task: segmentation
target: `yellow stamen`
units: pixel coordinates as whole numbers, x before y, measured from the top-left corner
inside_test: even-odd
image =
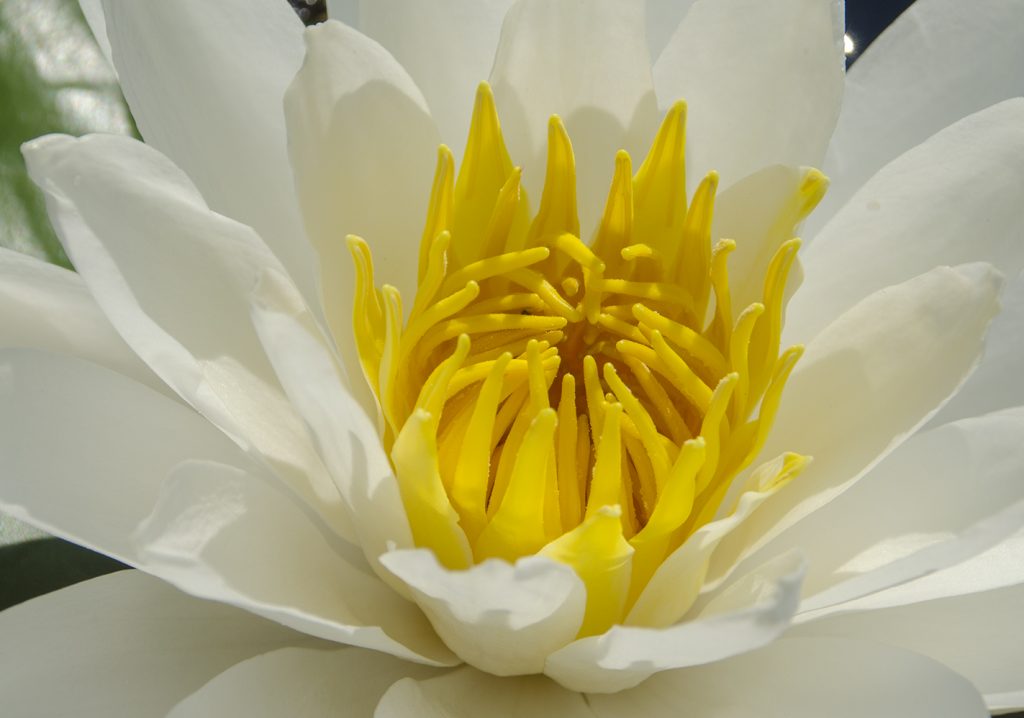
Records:
[[[393,287],[376,288],[369,246],[357,237],[347,239],[356,270],[353,323],[360,362],[379,403],[383,440],[392,460],[416,544],[433,549],[446,566],[456,568],[489,558],[511,560],[537,553],[571,565],[587,586],[587,609],[580,635],[596,635],[620,620],[665,558],[722,509],[735,478],[761,451],[801,347],[779,352],[788,280],[800,240],[781,242],[764,276],[763,300],[733,316],[728,258],[736,243],[711,236],[718,177],[712,171],[698,186],[688,206],[685,181],[685,105],[678,103],[668,113],[650,151],[634,176],[629,154],[619,151],[605,210],[589,244],[581,234],[577,212],[575,162],[568,134],[557,116],[549,124],[545,184],[536,216],[530,222],[519,170],[507,155],[491,90],[479,87],[465,158],[456,178],[452,153],[441,147],[420,248],[418,292],[404,322],[401,299]],[[773,489],[797,476],[808,458],[790,454],[744,482],[755,490]],[[808,171],[785,218],[791,228],[814,207],[828,182],[818,172]]]

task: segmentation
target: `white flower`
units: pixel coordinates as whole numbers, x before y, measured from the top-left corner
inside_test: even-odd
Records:
[[[375,0],[354,11],[360,32],[334,22],[304,32],[284,2],[87,2],[147,145],[118,137],[42,137],[24,151],[77,275],[9,252],[0,253],[0,457],[0,509],[137,567],[32,601],[0,615],[0,696],[14,715],[234,715],[659,716],[724,714],[962,716],[1024,705],[1021,649],[1024,387],[1019,374],[1024,293],[1024,103],[1021,99],[1020,1],[921,0],[863,56],[843,86],[842,5],[830,0],[696,0],[692,3],[544,0]],[[397,292],[373,292],[364,247],[372,248],[376,282],[395,284],[415,318],[431,307],[429,259],[416,248],[427,216],[426,249],[458,243],[460,221],[489,236],[496,190],[516,184],[489,123],[489,92],[479,91],[478,146],[462,152],[476,84],[487,76],[528,197],[540,198],[548,130],[555,150],[535,245],[559,294],[531,294],[580,315],[544,329],[557,334],[593,309],[665,364],[665,387],[692,403],[648,401],[660,428],[678,419],[679,436],[647,428],[613,373],[586,403],[611,440],[579,430],[581,457],[597,455],[575,509],[562,507],[553,544],[548,514],[473,515],[460,490],[487,491],[486,478],[451,479],[444,470],[478,454],[479,443],[436,435],[449,378],[437,379],[457,340],[429,361],[397,348]],[[598,223],[616,164],[620,199],[634,191],[624,154],[643,159],[664,116],[667,137],[678,128],[679,97],[688,100],[687,176],[720,172],[712,226],[713,179],[702,185],[683,229],[638,205],[660,192],[673,199],[672,172],[636,182],[637,220],[646,230],[621,251],[622,275],[597,262],[573,236],[621,228],[614,212]],[[658,536],[669,553],[639,570],[640,541],[582,529],[623,521],[632,539],[653,522],[642,488],[613,510],[588,500],[617,494],[614,448],[628,451],[634,486],[702,451],[687,479],[695,510]],[[557,418],[544,393],[559,370],[538,343],[513,351],[534,382],[525,413],[505,496],[545,474]],[[716,321],[690,349],[650,307],[619,318],[601,296],[640,296],[656,310],[688,292],[698,318],[710,301]],[[822,161],[834,187],[805,230],[804,279],[780,325],[793,234],[823,190]],[[669,228],[694,240],[678,280],[655,282],[667,260]],[[480,160],[446,217],[446,174],[461,157]],[[749,350],[732,311],[762,299]],[[710,245],[706,236],[735,239],[726,286]],[[582,230],[574,226],[571,163],[555,112],[573,140]],[[431,212],[428,191],[441,139],[455,152],[441,153]],[[565,495],[537,487],[523,495],[546,503]],[[451,248],[449,272],[466,265],[465,246]],[[516,194],[501,238],[515,237]]]

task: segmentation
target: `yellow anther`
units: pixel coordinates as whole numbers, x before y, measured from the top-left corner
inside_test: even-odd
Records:
[[[577,208],[575,163],[571,143],[561,119],[556,115],[550,118],[548,129],[548,150],[545,183],[538,213],[530,227],[527,239],[527,247],[545,245],[559,235],[566,233],[579,236],[580,230]]]
[[[603,215],[594,238],[594,251],[602,256],[613,259],[613,263],[617,269],[621,263],[616,260],[616,254],[625,250],[632,240],[633,234],[633,186],[631,160],[627,152],[620,150],[616,155],[614,173]],[[626,255],[622,253],[622,258],[626,260]]]
[[[624,261],[633,261],[640,258],[652,258],[657,256],[653,248],[646,244],[641,243],[630,245],[621,249],[620,255]]]
[[[476,558],[500,557],[509,560],[538,551],[547,543],[543,512],[549,455],[552,450],[557,418],[555,410],[548,408],[538,413],[531,422],[517,451],[508,486],[493,516],[482,532],[476,547]]]
[[[667,114],[649,153],[634,176],[630,156],[620,150],[604,210],[590,245],[580,237],[573,149],[560,119],[550,119],[544,192],[531,222],[520,171],[508,156],[490,87],[480,85],[464,159],[457,173],[451,151],[441,146],[419,253],[419,287],[406,320],[396,288],[377,288],[368,243],[351,236],[347,242],[355,267],[353,325],[359,361],[380,405],[382,438],[391,458],[416,545],[432,548],[446,566],[457,568],[488,558],[515,559],[539,552],[573,567],[587,587],[587,607],[580,635],[596,635],[622,620],[662,561],[721,510],[737,490],[775,490],[800,472],[807,458],[791,454],[748,475],[740,473],[762,449],[800,348],[778,354],[789,275],[800,240],[783,241],[822,195],[828,180],[809,170],[785,207],[764,231],[766,252],[779,245],[764,278],[763,301],[733,316],[733,301],[758,294],[732,284],[727,260],[736,243],[711,236],[718,176],[709,173],[687,204],[685,169],[685,104],[676,103]]]
[[[450,231],[452,224],[452,209],[453,205],[455,160],[450,149],[442,144],[438,150],[438,159],[428,209],[427,218],[420,246],[418,280],[422,285],[428,266],[428,256],[435,238],[442,232]]]
[[[452,488],[452,500],[462,519],[462,523],[470,539],[474,541],[482,529],[486,518],[486,497],[488,482],[480,479],[490,475],[491,438],[501,394],[503,376],[512,358],[511,354],[505,353],[492,364],[478,396],[461,446],[462,454],[456,467]]]
[[[687,214],[685,152],[686,104],[678,101],[670,109],[663,121],[649,153],[637,172],[633,182],[634,194],[634,234],[670,260],[674,262],[683,222]]]
[[[609,363],[604,366],[604,377],[619,403],[622,405],[628,417],[636,424],[640,438],[652,464],[657,485],[659,490],[666,478],[669,465],[668,455],[660,441],[657,430],[650,415],[621,379],[618,375],[613,365]]]
[[[715,316],[709,332],[709,339],[713,345],[728,347],[731,336],[733,325],[732,305],[728,271],[728,257],[736,249],[736,242],[730,239],[723,239],[716,244],[712,252],[711,263],[711,282],[715,297]]]
[[[710,247],[714,205],[718,184],[718,176],[716,172],[710,172],[699,185],[683,224],[682,240],[679,244],[679,251],[672,259],[671,264],[673,275],[685,286],[689,288],[696,317],[703,318],[708,302],[710,286]]]
[[[428,243],[424,243],[430,248],[427,252],[419,287],[411,312],[414,316],[422,313],[431,303],[440,289],[445,277],[446,261],[446,255],[451,239],[450,231],[442,230]]]
[[[622,406],[616,402],[604,405],[601,433],[596,442],[596,456],[590,493],[587,503],[585,517],[589,519],[600,509],[606,506],[613,506],[620,503],[622,485],[620,471],[622,458],[621,435],[621,424]]]
[[[656,330],[678,347],[686,356],[700,364],[706,371],[707,378],[716,381],[727,372],[727,363],[725,358],[716,346],[708,339],[689,327],[667,318],[641,304],[636,304],[633,308],[634,315],[643,327],[649,328],[648,332]]]
[[[659,331],[655,330],[651,334],[652,347],[664,366],[668,369],[666,377],[675,388],[686,397],[701,414],[706,413],[711,400],[711,390],[675,352],[667,344]]]
[[[507,274],[521,268],[527,267],[543,261],[550,255],[550,250],[545,247],[535,247],[525,250],[505,253],[476,261],[463,267],[449,276],[445,281],[444,288],[450,290],[464,285],[470,281],[481,282],[486,279]]]
[[[454,187],[454,206],[452,228],[453,239],[452,254],[459,263],[466,264],[476,260],[485,248],[480,239],[485,236],[499,194],[514,170],[503,140],[492,91],[485,82],[478,87],[464,158]]]

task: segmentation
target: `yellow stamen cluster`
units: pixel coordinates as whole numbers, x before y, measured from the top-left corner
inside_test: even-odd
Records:
[[[573,152],[561,120],[550,120],[545,188],[531,222],[519,169],[511,166],[490,89],[484,84],[478,93],[464,162],[456,179],[453,155],[441,146],[420,253],[418,291],[405,321],[399,293],[390,286],[375,287],[369,247],[356,236],[347,240],[358,270],[353,322],[364,373],[379,400],[381,423],[417,545],[433,548],[442,564],[459,569],[491,557],[511,560],[538,552],[571,565],[588,586],[588,608],[582,635],[598,632],[619,620],[667,554],[715,516],[733,478],[759,453],[775,414],[785,382],[802,351],[798,346],[778,354],[786,284],[800,241],[794,238],[778,247],[764,280],[763,301],[733,313],[727,260],[736,243],[725,238],[712,246],[712,223],[717,177],[709,173],[687,206],[684,157],[685,107],[681,102],[669,111],[647,157],[634,176],[628,153],[619,151],[604,214],[589,246],[580,237]],[[824,192],[825,178],[813,172],[797,197],[808,213]],[[798,474],[802,456],[786,461],[786,477]]]

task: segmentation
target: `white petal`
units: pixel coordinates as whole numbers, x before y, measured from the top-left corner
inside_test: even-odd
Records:
[[[154,512],[140,525],[135,539],[144,568],[196,596],[227,602],[320,638],[383,651],[410,660],[443,665],[456,662],[415,606],[401,598],[374,576],[356,549],[333,540],[327,528],[318,525],[291,497],[279,490],[273,479],[255,471],[217,463],[192,461],[177,466],[162,487]]]
[[[733,511],[728,515],[711,522],[700,528],[663,561],[637,599],[626,619],[626,625],[645,627],[666,627],[676,623],[688,612],[697,600],[709,568],[711,558],[718,545],[734,531],[742,530],[748,517],[768,498],[781,489],[777,483],[763,491],[748,491],[740,496]]]
[[[695,0],[646,0],[647,34],[647,40],[650,52],[652,66],[668,44],[672,37]]]
[[[249,718],[324,718],[342,715],[354,718],[370,718],[380,698],[393,683],[404,678],[424,679],[438,672],[371,651],[348,648],[329,650],[299,647],[290,647],[271,651],[236,664],[216,677],[174,708],[168,718],[223,718],[227,716],[245,716]]]
[[[464,661],[482,670],[499,675],[514,675],[541,672],[547,654],[573,640],[581,624],[585,607],[585,589],[580,579],[568,566],[537,556],[520,559],[513,565],[499,559],[490,559],[463,571],[451,571],[439,564],[433,552],[424,549],[392,551],[380,558],[384,566],[405,582],[443,640]]]
[[[654,66],[654,79],[660,105],[666,106],[682,98],[688,102],[688,175],[697,181],[712,169],[719,171],[724,187],[770,164],[819,166],[838,116],[843,86],[845,56],[843,50],[843,4],[834,0],[696,0]]]
[[[799,547],[807,556],[810,566],[804,593],[809,596],[852,578],[869,574],[929,547],[940,545],[989,517],[1024,499],[1024,455],[1019,448],[1024,431],[1024,407],[1008,411],[966,420],[918,434],[892,452],[845,493],[783,533],[760,552],[762,557]],[[1024,579],[1024,570],[1002,574],[1007,582]]]
[[[373,250],[377,281],[397,286],[406,302],[411,302],[416,284],[419,239],[429,197],[439,137],[421,94],[401,66],[378,44],[340,23],[329,21],[306,31],[306,60],[284,98],[291,156],[307,230],[320,256],[322,290],[326,316],[349,375],[349,388],[369,414],[376,415],[375,402],[363,378],[353,339],[351,319],[355,272],[344,239],[350,233],[364,237]]]
[[[0,507],[4,512],[57,535],[131,563],[139,562],[129,539],[137,524],[148,514],[156,500],[159,486],[170,469],[185,459],[200,459],[245,464],[243,453],[220,432],[190,409],[114,372],[76,358],[26,349],[0,349],[0,456],[4,456],[4,469],[0,474]]]
[[[791,718],[862,718],[866,716],[889,718],[988,718],[983,701],[968,681],[937,662],[902,649],[864,641],[821,638],[782,639],[759,651],[716,664],[658,675],[634,690],[608,696],[588,695],[588,702],[597,718],[616,718],[627,715],[666,718],[688,715],[730,716],[776,715]]]
[[[877,640],[891,645],[904,647],[939,661],[966,677],[985,695],[989,711],[1019,710],[1024,708],[1024,674],[1020,671],[1024,661],[1024,624],[1021,620],[1021,608],[1024,604],[1024,585],[1003,589],[918,603],[911,605],[827,617],[795,628],[793,635],[850,637]]]
[[[393,546],[407,548],[413,545],[411,531],[393,471],[376,430],[363,410],[346,390],[338,368],[311,316],[300,307],[289,307],[280,295],[281,282],[269,274],[264,276],[254,297],[253,320],[270,359],[292,403],[310,427],[352,518],[354,531],[367,558],[378,573],[395,583],[392,573],[380,568],[378,557]]]
[[[91,361],[123,374],[169,396],[175,395],[138,357],[122,340],[93,299],[81,277],[75,273],[20,253],[0,248],[0,321],[0,346],[31,348],[72,355]]]
[[[302,639],[288,629],[224,605],[192,599],[159,580],[137,571],[120,571],[49,594],[0,613],[0,635],[4,636],[0,657],[0,687],[5,713],[14,716],[76,716],[94,718],[121,715],[143,718],[163,716],[177,702],[232,664]]]
[[[1008,101],[971,116],[946,129],[888,165],[872,178],[820,233],[804,257],[806,280],[789,305],[785,335],[792,341],[808,341],[829,321],[870,293],[919,274],[938,265],[983,261],[990,262],[1010,278],[1024,268],[1024,214],[1020,210],[1020,198],[1024,193],[1024,99]]]
[[[442,0],[425,4],[419,0],[362,0],[359,30],[383,45],[408,72],[425,97],[439,130],[442,141],[452,149],[457,161],[461,158],[467,135],[477,85],[488,78],[494,59],[504,17],[514,0]]]
[[[544,677],[536,676],[501,678],[481,673],[470,668],[463,668],[439,677],[425,680],[403,679],[390,688],[377,707],[374,718],[408,718],[414,716],[428,718],[477,718],[481,716],[499,716],[503,718],[594,718],[583,695],[563,689]]]
[[[1024,522],[1024,499],[975,524],[956,536],[918,549],[910,554],[895,559],[883,566],[846,579],[822,592],[811,596],[801,603],[801,611],[813,616],[844,610],[845,602],[866,596],[872,596],[885,589],[925,577],[978,556],[990,549],[1001,547]]]
[[[1024,6],[1017,0],[986,0],[982,3],[965,3],[960,0],[918,0],[869,46],[848,73],[844,102],[825,169],[834,180],[833,189],[820,212],[820,219],[827,219],[874,173],[891,160],[957,120],[1000,101],[1024,94],[1024,78],[1018,69],[1024,65],[1024,47],[1018,30],[1024,25]]]
[[[274,0],[232,0],[210,4],[201,0],[150,3],[103,0],[106,23],[120,84],[143,137],[186,171],[213,209],[253,227],[262,235],[311,302],[316,297],[313,253],[304,239],[286,149],[285,128],[281,105],[284,92],[300,65],[302,56],[302,23],[287,4]]]
[[[108,38],[102,0],[79,0],[79,5],[89,27],[101,51],[108,61],[113,66],[112,52],[109,38]]]
[[[714,615],[660,629],[616,625],[603,635],[580,639],[549,656],[544,672],[569,689],[594,693],[613,692],[633,687],[657,672],[714,662],[759,648],[776,639],[789,625],[799,603],[800,587],[805,567],[801,556],[794,554],[776,563],[771,573],[742,586]]]
[[[1024,583],[1024,566],[1020,560],[1024,552],[1024,528],[1019,528],[1015,534],[985,552],[956,565],[903,584],[844,603],[822,612],[797,616],[801,622],[832,614],[865,611],[917,603],[1014,586]]]
[[[642,3],[624,3],[617,0],[519,0],[507,14],[491,77],[504,134],[514,163],[524,168],[524,184],[534,202],[539,199],[544,175],[548,119],[553,113],[561,116],[571,139],[576,160],[580,218],[586,240],[599,218],[612,176],[615,152],[625,148],[639,162],[653,139],[658,119],[650,68]]]
[[[792,375],[762,456],[771,457],[788,450],[815,457],[805,472],[761,505],[741,530],[726,538],[716,551],[711,576],[722,575],[741,554],[749,554],[798,521],[834,499],[929,419],[958,388],[979,358],[986,329],[998,308],[999,278],[989,265],[977,264],[951,268],[939,268],[871,295],[833,322],[808,345],[805,356]]]
[[[287,403],[249,319],[249,293],[266,267],[284,270],[253,230],[208,209],[191,182],[161,154],[139,142],[123,137],[92,135],[79,139],[51,135],[26,144],[23,148],[31,175],[45,192],[51,220],[69,255],[99,305],[124,339],[165,382],[242,446],[273,466],[290,486],[345,535],[351,535],[341,500],[298,417]]]
[[[993,322],[988,333],[983,358],[977,369],[953,398],[932,420],[932,425],[938,425],[966,417],[971,417],[1010,407],[1024,405],[1024,381],[1020,381],[1021,359],[1024,355],[1024,272],[1009,281],[1000,299],[1002,309]]]
[[[720,193],[715,202],[712,237],[733,239],[736,243],[736,248],[727,260],[732,304],[736,315],[751,304],[762,300],[765,276],[772,258],[782,243],[792,239],[807,208],[801,204],[800,188],[802,184],[813,177],[810,169],[773,165],[740,180]],[[792,291],[795,277],[786,291]]]

